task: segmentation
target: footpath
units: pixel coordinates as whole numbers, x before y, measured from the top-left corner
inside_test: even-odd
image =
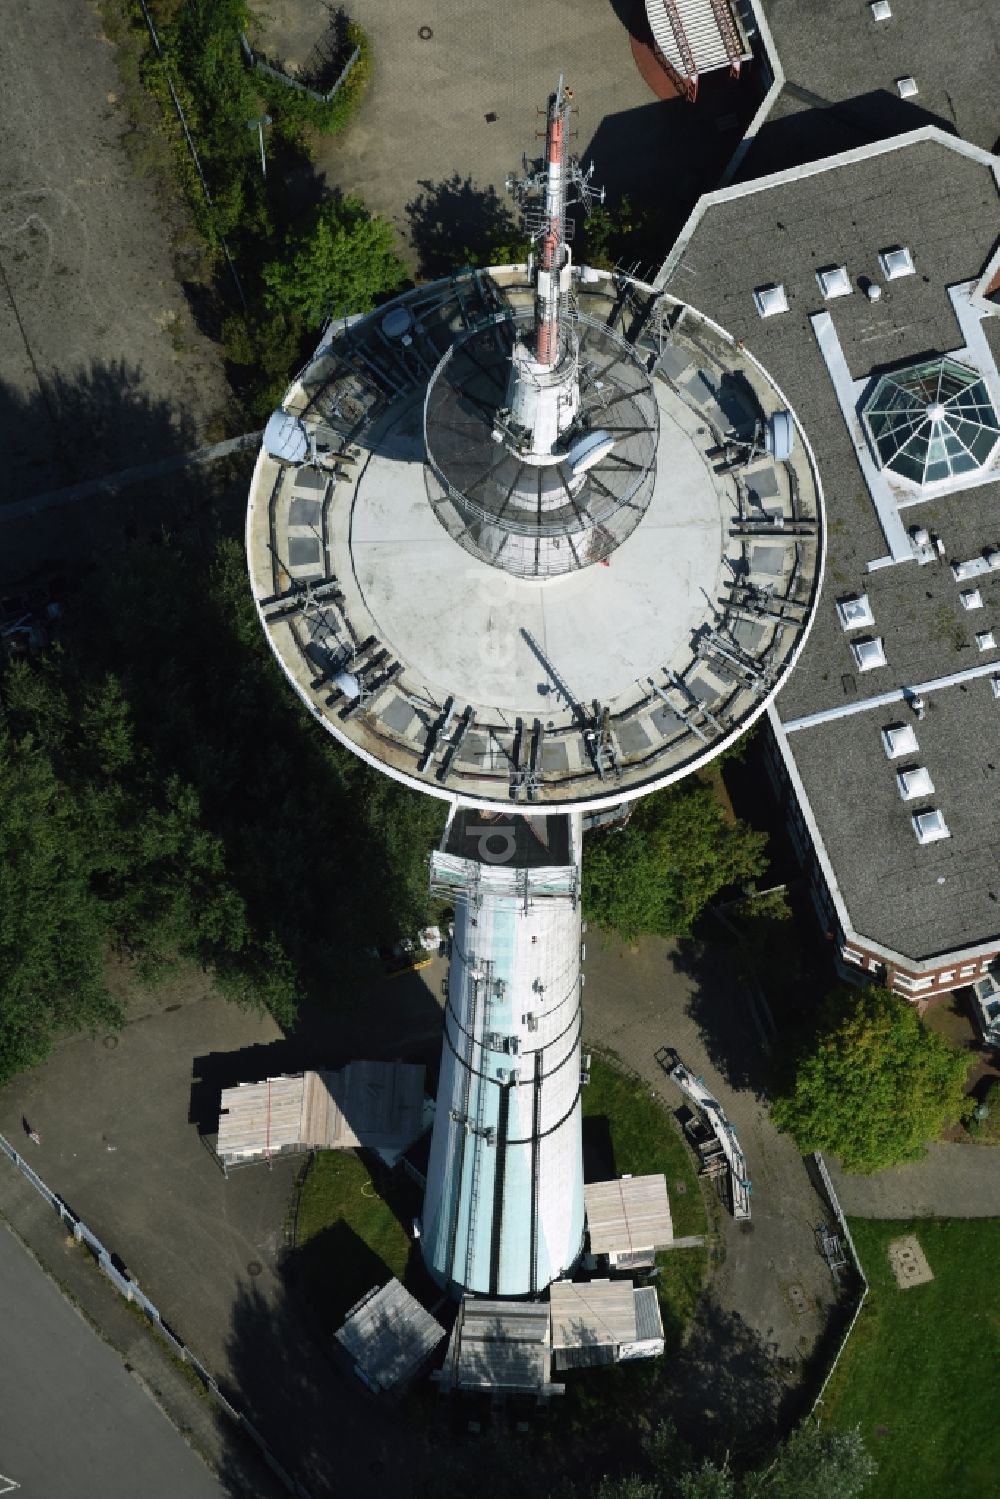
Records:
[[[925,1159],[864,1176],[845,1173],[833,1158],[827,1158],[828,1169],[846,1215],[877,1219],[904,1219],[926,1217],[1000,1217],[1000,1150],[982,1145],[943,1142],[930,1145]]]

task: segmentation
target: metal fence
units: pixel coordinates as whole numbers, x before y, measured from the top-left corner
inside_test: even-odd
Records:
[[[856,1306],[812,1407],[813,1414],[821,1403],[826,1390],[854,1328],[869,1291],[869,1285],[844,1214],[824,1160],[820,1152],[814,1152],[813,1158],[830,1205],[850,1252],[862,1289]]]
[[[64,1226],[77,1242],[86,1244],[98,1267],[124,1299],[140,1308],[177,1357],[194,1369],[209,1396],[239,1430],[248,1437],[268,1466],[288,1492],[298,1499],[311,1499],[308,1490],[282,1467],[264,1439],[247,1418],[224,1395],[214,1378],[197,1357],[166,1323],[157,1308],[140,1286],[128,1273],[120,1259],[112,1253],[57,1193],[53,1192],[12,1144],[0,1134],[0,1151],[15,1165],[22,1175],[57,1214]]]
[[[240,44],[248,65],[266,76],[287,86],[322,104],[330,104],[346,81],[361,55],[361,45],[356,46],[330,89],[325,94],[313,89],[285,72],[270,65],[255,52],[246,34],[240,32]]]
[[[145,0],[138,0],[158,60],[163,68],[163,74],[169,90],[207,205],[214,210],[214,201],[207,183],[199,156],[192,137],[185,114],[177,94],[161,43]],[[243,310],[247,312],[247,303],[242,284],[225,238],[220,233],[219,240],[222,249]]]

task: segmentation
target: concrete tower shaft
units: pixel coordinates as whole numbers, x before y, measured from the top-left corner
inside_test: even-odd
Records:
[[[461,812],[454,817],[432,866],[433,883],[455,899],[454,936],[437,1107],[427,1182],[422,1239],[425,1261],[434,1279],[454,1294],[533,1295],[576,1263],[583,1241],[581,1090],[581,1012],[579,875],[580,829],[579,818],[506,818],[498,822]]]

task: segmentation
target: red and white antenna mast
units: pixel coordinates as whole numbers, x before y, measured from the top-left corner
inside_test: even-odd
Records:
[[[507,186],[521,206],[524,224],[533,244],[531,267],[535,295],[533,335],[519,339],[512,351],[506,403],[493,435],[527,464],[541,467],[557,464],[566,457],[566,445],[580,406],[577,344],[568,309],[573,264],[569,244],[573,228],[566,211],[577,202],[588,208],[595,197],[604,197],[589,186],[593,167],[583,172],[576,157],[568,153],[569,128],[572,94],[561,77],[546,107],[545,158],[530,164],[525,158],[523,177],[508,179]]]
[[[560,282],[563,269],[569,265],[570,255],[566,237],[566,202],[567,192],[566,147],[571,95],[560,76],[557,90],[548,100],[545,161],[544,225],[539,238],[535,310],[535,350],[538,363],[551,367],[557,362],[559,349],[560,298]]]

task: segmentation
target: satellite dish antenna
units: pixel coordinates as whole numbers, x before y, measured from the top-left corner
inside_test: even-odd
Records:
[[[789,459],[793,450],[794,430],[791,413],[787,410],[778,410],[767,419],[764,436],[764,451],[777,461],[785,461]]]
[[[567,455],[567,461],[573,478],[581,476],[606,457],[613,449],[617,439],[609,432],[599,429],[585,435],[571,446]]]
[[[333,685],[350,701],[357,701],[361,696],[361,685],[357,676],[349,671],[342,670],[335,673],[332,678]]]
[[[302,464],[310,453],[309,439],[303,424],[298,418],[280,408],[271,414],[266,425],[263,436],[263,445],[269,456],[277,460],[291,464]]]

